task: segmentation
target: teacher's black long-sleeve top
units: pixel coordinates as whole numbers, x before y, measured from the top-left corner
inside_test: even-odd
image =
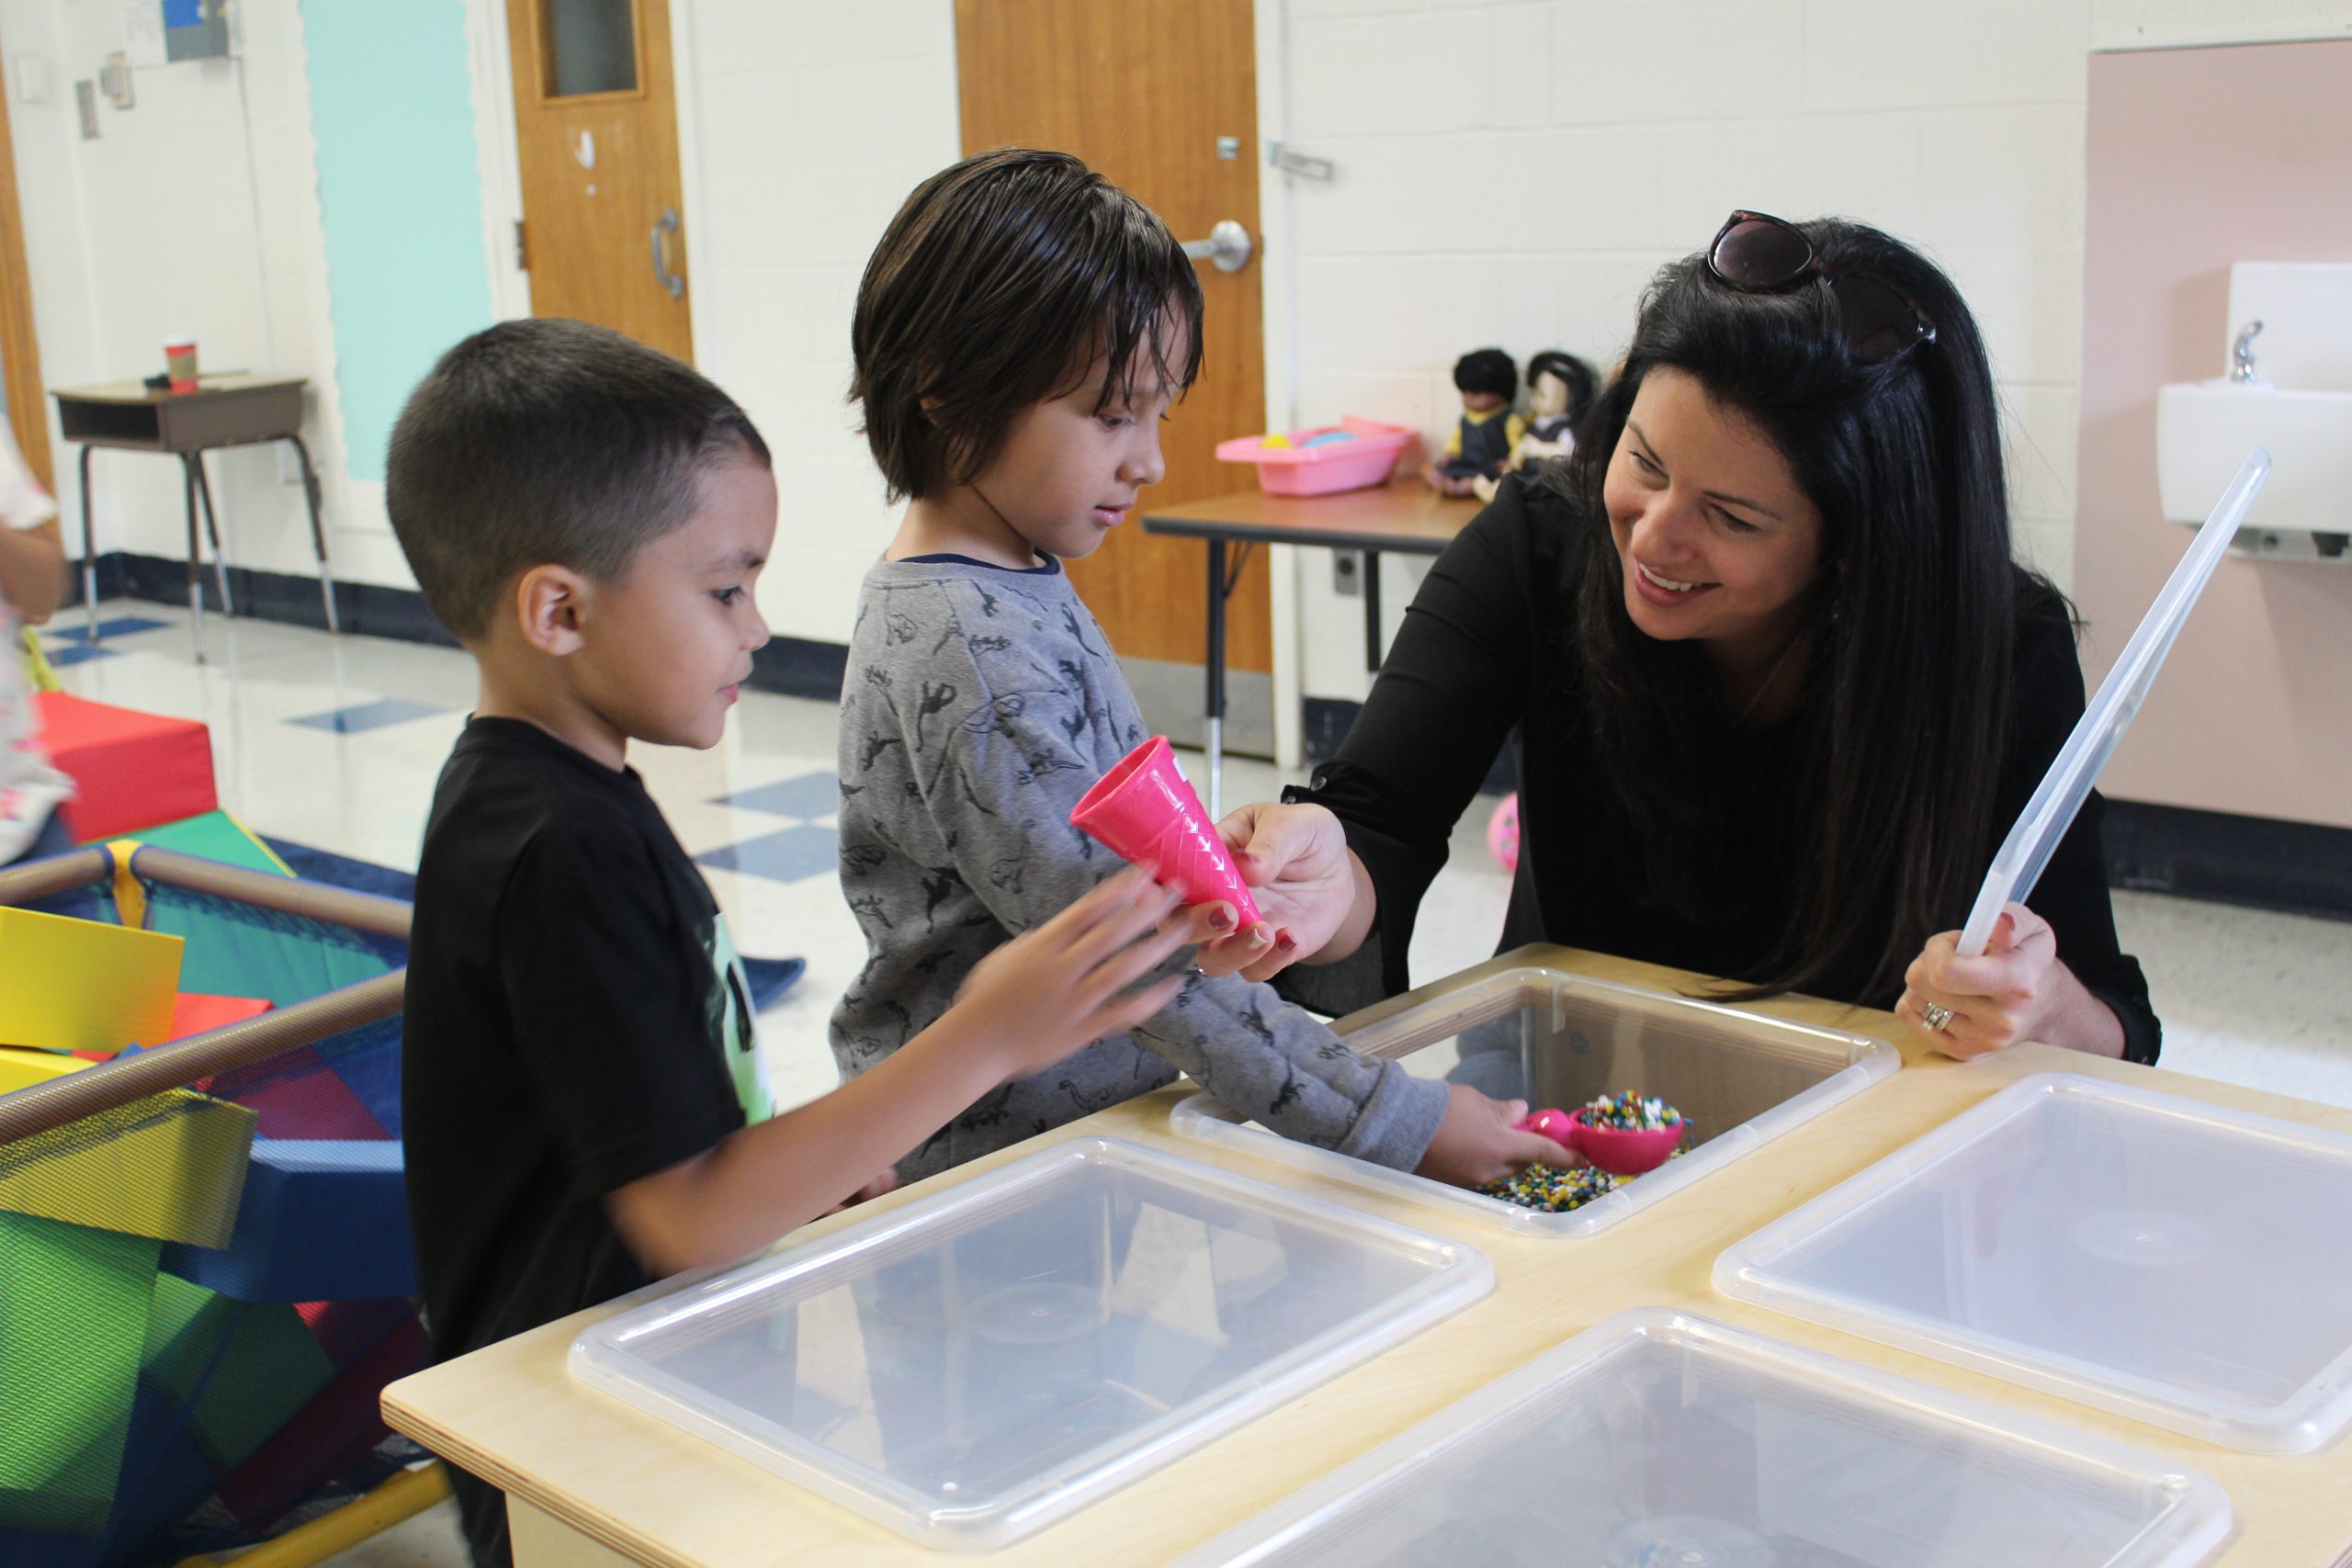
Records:
[[[1724,917],[1690,920],[1649,895],[1629,818],[1598,754],[1564,618],[1572,613],[1577,531],[1591,525],[1567,499],[1511,480],[1437,560],[1409,610],[1367,703],[1336,757],[1289,798],[1317,802],[1338,814],[1379,896],[1378,926],[1355,960],[1322,970],[1294,968],[1285,988],[1308,1003],[1339,1010],[1408,988],[1405,960],[1419,901],[1446,858],[1449,836],[1504,740],[1517,732],[1521,768],[1521,855],[1499,951],[1536,941],[1575,946],[1722,977],[1758,976],[1778,934],[1773,918],[1802,874],[1795,725],[1726,735],[1727,795],[1743,822],[1719,871]],[[2119,950],[2100,844],[2101,799],[2092,794],[2026,902],[2054,928],[2060,959],[2123,1023],[2129,1060],[2154,1062],[2161,1035],[2138,962]],[[2084,709],[2084,685],[2064,602],[2022,577],[2011,724],[1986,863]],[[1831,998],[1891,1007],[1895,995],[1864,996],[1868,964],[1856,961],[1815,988]]]

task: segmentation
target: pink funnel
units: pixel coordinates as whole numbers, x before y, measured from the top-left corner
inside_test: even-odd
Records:
[[[1260,920],[1259,910],[1193,789],[1178,769],[1166,737],[1155,737],[1115,764],[1084,796],[1071,814],[1070,822],[1133,864],[1148,866],[1176,886],[1190,905],[1221,900],[1234,905],[1240,931]]]

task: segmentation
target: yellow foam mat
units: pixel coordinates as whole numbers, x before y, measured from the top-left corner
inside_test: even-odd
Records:
[[[226,1247],[231,1240],[258,1117],[252,1110],[184,1089],[172,1089],[0,1147],[0,1210],[121,1234],[212,1247]]]
[[[51,1080],[59,1076],[86,1068],[93,1064],[84,1058],[31,1049],[0,1046],[0,1094]]]
[[[51,1049],[118,1052],[131,1042],[154,1043],[167,1039],[184,948],[183,938],[0,906],[0,1044]]]

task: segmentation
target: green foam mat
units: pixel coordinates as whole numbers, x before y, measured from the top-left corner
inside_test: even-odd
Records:
[[[334,1364],[292,1305],[249,1305],[165,1274],[155,1285],[155,1327],[148,1342],[149,1376],[187,1409],[198,1441],[207,1458],[225,1472],[251,1455],[334,1375]]]
[[[168,824],[119,836],[166,850],[220,862],[267,874],[288,876],[292,872],[269,850],[224,810],[215,810]]]
[[[160,1243],[153,1239],[89,1229],[30,1216],[0,1213],[0,1528],[87,1535],[104,1529],[116,1490],[154,1289]]]
[[[283,1008],[388,972],[390,966],[358,934],[337,925],[149,882],[147,929],[186,938],[179,979],[182,991],[266,998]]]

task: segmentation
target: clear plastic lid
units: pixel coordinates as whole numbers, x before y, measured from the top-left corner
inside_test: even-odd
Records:
[[[974,1550],[1005,1546],[1060,1519],[1462,1309],[1492,1289],[1491,1267],[1476,1250],[1136,1145],[1095,1138],[1066,1143],[828,1236],[619,1314],[582,1334],[570,1353],[572,1374],[927,1545]]]
[[[1468,1083],[1495,1098],[1572,1110],[1604,1094],[1628,1089],[1664,1098],[1690,1122],[1692,1143],[1685,1154],[1577,1209],[1550,1213],[1282,1137],[1243,1119],[1205,1093],[1186,1098],[1171,1113],[1176,1130],[1343,1181],[1442,1207],[1529,1235],[1559,1238],[1593,1235],[1702,1179],[1897,1070],[1900,1055],[1883,1041],[1810,1027],[1675,996],[1528,965],[1468,982],[1345,1037],[1359,1051],[1400,1060],[1416,1076]]]
[[[1998,916],[2007,903],[2027,899],[2111,754],[2138,712],[2163,661],[2272,467],[2267,451],[2256,446],[2248,456],[2139,625],[1997,852],[1962,931],[1958,951],[1965,957],[1983,954]]]
[[[2352,1137],[2071,1075],[2050,1073],[2019,1081],[1723,1253],[1713,1268],[1715,1289],[1739,1298],[2238,1450],[2269,1453],[2309,1452],[2334,1438],[2352,1411]]]
[[[1494,1568],[2168,1568],[2205,1563],[2233,1533],[2230,1504],[2215,1482],[2166,1460],[1698,1317],[1645,1307],[1608,1319],[1179,1562],[1178,1568],[1382,1568],[1455,1562]]]

